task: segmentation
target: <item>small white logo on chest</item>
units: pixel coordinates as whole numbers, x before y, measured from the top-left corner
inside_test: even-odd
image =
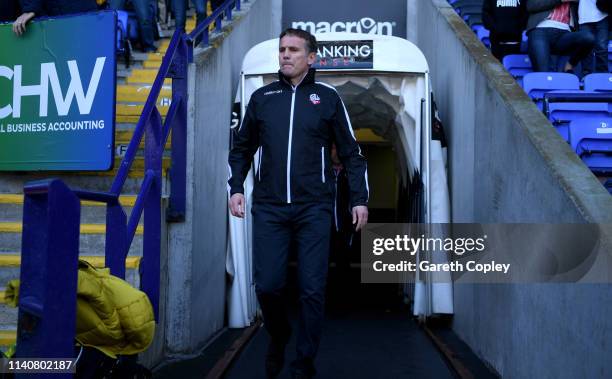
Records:
[[[311,102],[315,105],[319,104],[320,103],[320,99],[318,95],[316,94],[311,94],[310,97],[309,96]]]
[[[277,90],[273,91],[269,91],[264,93],[264,96],[275,94],[283,93],[282,92],[282,90]]]

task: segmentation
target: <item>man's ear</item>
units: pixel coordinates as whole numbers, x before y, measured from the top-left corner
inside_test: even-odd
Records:
[[[315,63],[316,59],[316,53],[314,52],[310,52],[312,53],[309,53],[307,58],[307,62],[309,66]]]

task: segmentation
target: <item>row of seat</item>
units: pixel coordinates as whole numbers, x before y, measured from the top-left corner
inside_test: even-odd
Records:
[[[584,89],[581,89],[581,84],[577,76],[569,73],[545,72],[532,72],[524,75],[522,85],[524,90],[534,101],[540,110],[544,111],[550,121],[556,129],[588,167],[597,175],[612,175],[612,113],[610,107],[612,100],[612,74],[592,74],[585,77],[583,83]]]
[[[455,10],[466,22],[474,32],[479,40],[488,48],[490,48],[490,31],[483,26],[482,19],[482,0],[449,0],[449,3],[453,6]],[[528,38],[525,31],[522,34],[522,39],[520,47],[520,52],[523,54],[527,54],[528,50]],[[612,73],[612,39],[608,44],[608,71]],[[556,67],[562,67],[568,57],[564,57],[557,63]]]
[[[544,111],[551,123],[588,167],[597,175],[612,176],[612,112],[610,108],[612,101],[612,75],[607,73],[586,75],[581,82],[576,75],[556,72],[542,73],[534,73],[528,54],[528,41],[525,31],[522,36],[521,54],[506,56],[503,60],[503,65],[524,89],[540,109]],[[482,23],[482,0],[448,0],[454,9],[471,28],[479,40],[490,49],[490,33]],[[568,57],[555,57],[556,67],[563,66]],[[612,195],[612,179],[608,179],[604,184]],[[612,60],[612,41],[608,47],[609,60]],[[610,93],[610,98],[600,95]]]

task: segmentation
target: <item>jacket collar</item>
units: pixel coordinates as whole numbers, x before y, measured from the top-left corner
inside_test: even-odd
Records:
[[[306,84],[310,84],[315,82],[315,77],[316,69],[310,67],[307,73],[303,79],[298,86],[301,85]],[[293,87],[291,80],[287,77],[279,70],[278,73],[280,82],[291,87]]]

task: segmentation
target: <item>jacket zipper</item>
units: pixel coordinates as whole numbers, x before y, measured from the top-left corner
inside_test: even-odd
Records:
[[[321,147],[321,179],[322,183],[325,183],[325,160],[324,151],[324,147]]]
[[[291,162],[292,140],[292,134],[294,113],[295,97],[297,87],[292,87],[292,95],[290,116],[289,133],[288,142],[287,165],[287,186],[286,184],[287,190],[287,203],[291,203],[291,186],[290,182],[291,178]]]
[[[339,231],[338,221],[337,212],[338,188],[337,183],[338,185],[338,173],[333,168],[332,172],[333,171],[335,178],[334,187],[335,185],[334,200],[334,215],[335,225],[336,231]]]

